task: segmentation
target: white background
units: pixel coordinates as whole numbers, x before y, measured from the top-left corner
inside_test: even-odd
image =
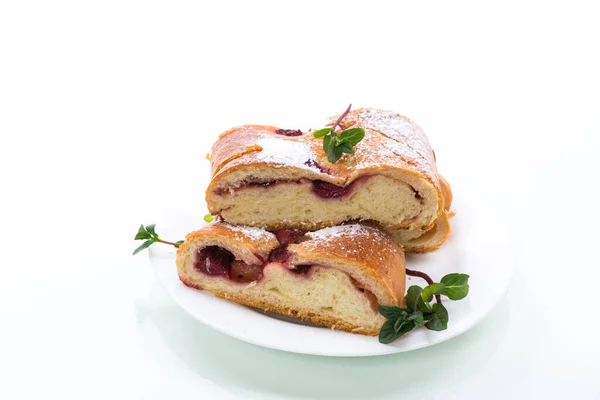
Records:
[[[117,399],[221,399],[238,398],[413,399],[600,398],[600,353],[598,313],[599,248],[600,14],[592,2],[441,3],[425,2],[212,2],[146,1],[50,2],[6,1],[0,3],[0,271],[0,398]],[[228,338],[194,321],[177,308],[153,278],[145,255],[131,257],[137,226],[175,208],[204,215],[205,205],[199,175],[205,171],[205,153],[217,133],[241,123],[263,123],[295,128],[315,127],[327,116],[341,111],[349,104],[393,109],[415,119],[429,135],[446,178],[471,182],[513,229],[518,265],[508,297],[474,330],[446,343],[413,353],[363,359],[342,359],[301,356],[259,348]]]

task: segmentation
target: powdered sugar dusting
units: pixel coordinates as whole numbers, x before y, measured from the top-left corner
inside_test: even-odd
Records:
[[[308,232],[306,235],[314,240],[329,240],[333,238],[339,237],[352,236],[368,233],[368,227],[358,224],[351,224],[349,225],[343,225],[330,227],[326,228],[313,232]]]
[[[263,149],[255,155],[257,161],[267,162],[281,165],[313,170],[320,173],[318,169],[313,166],[314,154],[306,143],[274,137],[262,137],[255,143]]]
[[[247,226],[238,225],[234,225],[224,222],[219,222],[220,224],[225,226],[230,229],[234,234],[238,234],[244,236],[248,239],[258,241],[264,241],[274,239],[276,239],[275,235],[265,230],[259,228]],[[238,235],[238,239],[240,238]]]
[[[433,179],[437,179],[436,165],[428,138],[422,129],[411,120],[392,111],[367,108],[352,111],[345,120],[350,126],[363,127],[366,131],[365,139],[356,148],[357,167],[365,167],[389,164],[390,160],[396,160],[400,159]]]
[[[302,243],[302,246],[310,250],[324,247],[337,252],[341,251],[345,253],[350,257],[363,257],[367,254],[379,253],[389,246],[390,238],[382,231],[374,227],[356,223],[354,224],[342,225],[325,228],[314,232],[307,232],[306,236],[312,240]]]

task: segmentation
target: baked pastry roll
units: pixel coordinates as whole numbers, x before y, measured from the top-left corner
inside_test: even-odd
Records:
[[[354,149],[354,154],[345,154],[336,164],[329,163],[322,147],[322,139],[315,139],[312,134],[261,125],[246,125],[232,129],[222,134],[212,148],[211,157],[212,178],[206,193],[206,200],[210,212],[233,224],[247,225],[272,230],[290,228],[313,230],[357,220],[373,220],[388,230],[410,229],[428,230],[433,228],[443,211],[442,191],[433,153],[426,135],[414,122],[394,112],[374,109],[359,109],[350,112],[340,124],[343,128],[358,127],[365,128],[365,137]]]
[[[385,320],[377,311],[377,304],[398,306],[402,302],[405,291],[405,260],[403,250],[387,233],[375,227],[361,224],[342,225],[311,232],[289,229],[272,233],[261,229],[216,222],[188,235],[177,252],[176,263],[180,280],[189,287],[211,291],[216,296],[242,304],[298,318],[335,329],[368,335],[377,335]]]

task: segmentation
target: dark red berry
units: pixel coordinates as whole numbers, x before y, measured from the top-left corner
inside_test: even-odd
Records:
[[[304,133],[300,130],[284,129],[277,129],[276,132],[277,134],[290,137],[296,136],[300,136]]]

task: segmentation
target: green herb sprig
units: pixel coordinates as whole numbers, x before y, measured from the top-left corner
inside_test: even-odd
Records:
[[[144,227],[142,224],[134,238],[134,240],[145,240],[133,253],[134,255],[145,249],[149,247],[154,243],[158,242],[174,246],[177,248],[185,241],[181,240],[176,242],[172,242],[161,239],[155,231],[156,224],[151,224]]]
[[[406,298],[406,308],[378,305],[378,312],[388,320],[382,327],[379,334],[379,343],[389,344],[415,328],[424,326],[428,329],[435,331],[441,331],[447,329],[449,318],[447,309],[442,304],[441,298],[442,294],[452,300],[459,300],[464,298],[468,295],[469,287],[468,283],[469,275],[456,273],[449,274],[443,277],[439,283],[434,283],[429,276],[421,272],[407,269],[407,275],[417,276],[426,280],[429,284],[425,288],[415,285],[408,287]],[[436,302],[431,304],[435,297]]]
[[[332,127],[323,128],[312,133],[315,138],[323,138],[323,149],[327,155],[329,163],[335,163],[346,153],[350,154],[354,152],[353,147],[357,145],[365,136],[365,132],[363,128],[349,128],[337,133],[336,129],[342,120],[346,117],[350,110],[352,105],[350,104],[346,110],[337,120]]]

